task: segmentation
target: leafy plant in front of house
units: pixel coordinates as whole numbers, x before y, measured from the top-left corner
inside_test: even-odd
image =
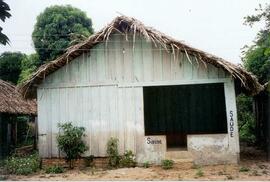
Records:
[[[45,173],[50,174],[57,174],[65,172],[64,171],[63,167],[59,166],[54,165],[56,166],[51,166],[45,169]]]
[[[136,165],[135,156],[131,150],[126,150],[124,154],[121,158],[119,162],[121,167],[135,167]]]
[[[116,138],[111,137],[107,143],[107,152],[106,150],[109,160],[109,166],[112,167],[118,167],[120,162],[120,156],[118,150],[118,144],[119,140]]]
[[[86,128],[82,127],[73,126],[71,122],[67,122],[69,123],[59,124],[58,125],[60,132],[58,136],[57,135],[58,148],[66,154],[66,161],[68,162],[69,166],[69,168],[74,168],[74,161],[80,157],[88,148],[83,140],[85,129]]]
[[[171,169],[173,167],[174,161],[173,160],[165,159],[166,160],[162,160],[161,163],[162,168],[168,170],[166,169]]]
[[[16,156],[12,156],[7,159],[6,159],[4,168],[8,174],[25,175],[31,174],[35,172],[39,169],[40,164],[40,160],[38,156],[38,154],[33,154],[31,155],[22,157]]]

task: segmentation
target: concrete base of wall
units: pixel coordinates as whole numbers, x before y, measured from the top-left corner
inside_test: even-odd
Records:
[[[228,134],[203,134],[199,135],[187,135],[187,150],[185,151],[178,150],[172,151],[167,151],[166,140],[166,136],[162,135],[158,136],[144,136],[144,143],[137,148],[136,155],[138,163],[143,163],[147,161],[154,164],[160,164],[163,159],[169,159],[173,160],[178,163],[185,162],[192,162],[196,164],[204,165],[217,164],[235,164],[239,162],[239,152],[232,149],[229,145]]]
[[[206,165],[213,164],[237,164],[239,161],[239,153],[236,151],[232,151],[229,146],[228,138],[228,134],[207,134],[203,135],[188,135],[188,151],[192,153],[195,165],[196,164]]]

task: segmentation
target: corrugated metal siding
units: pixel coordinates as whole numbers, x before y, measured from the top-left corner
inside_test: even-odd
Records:
[[[134,44],[130,36],[127,42],[124,37],[119,35],[115,35],[106,43],[100,43],[92,48],[89,53],[85,53],[57,71],[48,76],[43,82],[47,84],[54,83],[87,83],[92,82],[92,83],[113,81],[120,82],[125,82],[129,83],[134,82],[164,81],[177,80],[206,79],[211,78],[223,78],[228,77],[221,68],[219,69],[210,64],[205,65],[191,56],[189,56],[191,60],[189,61],[185,53],[178,52],[174,57],[172,53],[169,53],[158,45],[157,48],[154,44],[147,42],[144,38],[143,40],[137,36]]]
[[[86,127],[86,141],[90,148],[86,155],[105,156],[106,154],[106,144],[111,135],[120,139],[120,152],[122,153],[127,149],[136,151],[137,126],[139,125],[139,128],[143,130],[138,132],[144,133],[143,127],[140,127],[143,115],[142,90],[139,88],[123,88],[119,89],[115,86],[105,86],[101,87],[64,88],[46,89],[38,89],[39,115],[39,131],[40,137],[39,144],[41,156],[48,157],[59,157],[59,152],[57,148],[56,137],[58,133],[57,123],[62,122],[72,122],[76,125]]]
[[[217,79],[222,79],[229,76],[222,70],[207,64],[207,68],[200,61],[198,66],[196,59],[191,56],[192,65],[184,53],[178,53],[175,58],[172,54],[167,52],[159,46],[156,46],[137,36],[134,44],[131,36],[128,41],[121,35],[115,35],[106,43],[101,43],[92,48],[89,53],[85,53],[68,64],[45,78],[43,84],[39,85],[38,94],[39,146],[41,156],[46,157],[59,157],[59,152],[57,148],[56,137],[58,132],[57,123],[70,121],[77,125],[86,127],[87,135],[86,141],[90,148],[86,155],[105,156],[106,152],[106,144],[110,136],[118,137],[120,141],[120,152],[123,153],[125,149],[130,149],[135,152],[140,146],[144,139],[143,96],[142,87],[118,87],[118,84],[151,82],[181,80],[195,80],[212,78]]]

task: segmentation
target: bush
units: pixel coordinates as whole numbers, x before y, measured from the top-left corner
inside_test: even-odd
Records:
[[[69,168],[74,168],[74,160],[78,159],[88,148],[82,138],[85,136],[84,131],[85,133],[85,128],[83,127],[78,127],[71,125],[73,124],[69,122],[69,123],[62,124],[58,124],[58,126],[62,132],[57,136],[58,148],[66,154],[66,161],[68,162],[69,166]]]
[[[57,174],[65,172],[64,171],[63,167],[59,166],[51,166],[47,168],[46,167],[45,173],[50,174]]]
[[[112,167],[118,167],[120,162],[120,158],[118,150],[118,140],[119,139],[111,137],[113,138],[110,138],[108,142],[107,143],[107,153],[109,160],[109,166]]]
[[[135,156],[131,150],[126,150],[128,151],[125,151],[124,155],[121,157],[120,162],[120,166],[123,167],[135,167],[136,165]]]
[[[162,160],[161,163],[163,169],[171,169],[172,168],[174,163],[173,160],[164,159],[166,160]]]
[[[10,174],[25,175],[31,174],[35,172],[39,169],[40,164],[40,160],[37,154],[33,154],[28,156],[23,157],[13,156],[9,157],[5,162],[5,167],[6,171]]]

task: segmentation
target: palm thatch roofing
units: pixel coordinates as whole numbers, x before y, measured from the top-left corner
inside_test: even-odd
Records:
[[[260,92],[263,88],[263,86],[259,84],[255,76],[248,72],[244,69],[231,63],[213,55],[197,49],[164,34],[150,27],[146,27],[143,23],[138,20],[131,17],[123,16],[118,16],[109,24],[102,29],[91,36],[86,40],[68,48],[65,53],[56,59],[47,63],[43,65],[25,82],[19,87],[22,92],[24,97],[28,98],[32,98],[36,96],[36,88],[42,81],[46,76],[52,73],[67,64],[75,58],[79,56],[84,52],[88,51],[95,45],[101,42],[107,42],[111,34],[115,33],[119,33],[124,35],[131,34],[133,35],[134,40],[136,35],[142,36],[148,41],[152,41],[155,45],[159,44],[165,49],[175,55],[175,51],[180,51],[186,54],[189,60],[189,55],[194,56],[198,63],[200,61],[206,65],[208,63],[223,69],[231,74],[240,84],[242,89],[247,93],[254,95]]]
[[[36,115],[37,112],[37,108],[36,101],[32,100],[27,100],[23,99],[22,94],[17,91],[15,86],[11,84],[0,79],[0,113],[19,114],[31,114]]]

